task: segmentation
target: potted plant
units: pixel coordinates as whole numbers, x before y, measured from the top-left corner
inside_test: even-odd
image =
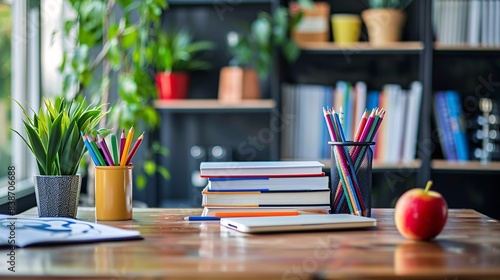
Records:
[[[398,0],[369,0],[369,5],[370,9],[364,10],[361,15],[364,22],[367,28],[369,40],[370,44],[377,46],[400,41],[405,18],[405,13],[401,10],[406,7],[411,1],[409,0],[404,1]]]
[[[272,59],[273,53],[276,49],[280,50],[284,57],[289,63],[293,62],[298,58],[300,51],[298,46],[295,41],[290,38],[290,33],[297,25],[302,17],[302,12],[290,14],[288,9],[284,7],[278,7],[272,15],[266,12],[260,12],[255,20],[251,22],[246,34],[239,34],[235,32],[228,33],[227,38],[228,45],[232,57],[228,66],[221,69],[220,75],[218,96],[220,101],[225,102],[237,102],[243,99],[256,99],[260,98],[259,78],[265,77],[269,73],[272,63]]]
[[[81,183],[81,176],[77,173],[79,165],[85,152],[84,145],[80,132],[90,132],[106,114],[102,109],[103,105],[95,107],[87,105],[85,101],[66,101],[62,98],[57,98],[53,101],[46,99],[38,112],[34,112],[31,118],[27,111],[20,103],[16,101],[25,114],[24,126],[26,137],[22,136],[18,131],[13,130],[26,144],[35,157],[40,175],[35,175],[35,192],[39,217],[76,217]]]
[[[199,70],[205,70],[210,68],[210,63],[204,60],[199,57],[200,53],[204,51],[213,49],[214,43],[207,41],[194,41],[192,34],[185,30],[176,31],[172,31],[168,33],[160,33],[157,40],[155,49],[156,51],[156,72],[155,79],[160,99],[184,99],[187,97],[189,81],[189,72]]]

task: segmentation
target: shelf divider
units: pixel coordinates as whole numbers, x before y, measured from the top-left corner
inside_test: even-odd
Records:
[[[500,162],[491,161],[487,164],[483,164],[479,161],[467,161],[463,162],[459,161],[437,160],[432,160],[431,164],[432,170],[447,171],[466,171],[489,172],[496,172],[500,171]]]
[[[332,42],[318,42],[300,43],[299,45],[303,51],[311,53],[315,52],[322,53],[340,53],[340,54],[348,52],[348,53],[353,54],[359,53],[360,54],[366,53],[367,54],[388,54],[411,53],[417,54],[421,52],[424,48],[423,43],[419,41],[408,41],[404,42],[397,42],[389,44],[382,46],[373,46],[368,42],[358,42],[353,44],[347,45],[339,45]]]
[[[216,99],[179,99],[175,100],[154,100],[154,107],[158,110],[165,111],[186,112],[231,112],[235,111],[240,112],[260,112],[258,111],[268,112],[276,108],[276,104],[275,100],[267,99],[243,100],[237,103],[228,103],[220,102]]]

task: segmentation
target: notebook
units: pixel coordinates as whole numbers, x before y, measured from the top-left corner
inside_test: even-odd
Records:
[[[335,214],[327,215],[322,214],[318,215],[281,216],[275,217],[255,217],[233,218],[223,218],[220,220],[220,224],[225,227],[242,232],[249,233],[272,232],[297,231],[323,230],[336,229],[349,229],[368,228],[377,226],[376,219],[372,218],[351,215],[349,214]]]

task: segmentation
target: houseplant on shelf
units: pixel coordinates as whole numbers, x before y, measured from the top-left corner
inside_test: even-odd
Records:
[[[191,33],[185,30],[171,31],[167,33],[159,33],[155,48],[155,62],[156,70],[155,81],[160,99],[184,99],[187,97],[189,82],[189,72],[199,70],[207,70],[211,66],[209,62],[200,58],[201,52],[213,49],[214,43],[207,41],[194,41]]]
[[[260,12],[255,20],[251,22],[249,28],[245,34],[239,34],[235,32],[228,33],[227,38],[228,45],[232,57],[228,66],[221,68],[219,84],[219,100],[223,102],[238,102],[243,99],[256,99],[260,98],[259,78],[265,77],[271,69],[273,54],[276,50],[280,50],[284,57],[289,63],[293,62],[298,58],[300,51],[298,46],[295,41],[290,38],[290,34],[301,20],[303,13],[299,12],[291,15],[286,7],[278,7],[272,15],[266,12]],[[299,3],[303,5],[308,5],[311,1],[300,1]]]
[[[367,28],[370,45],[378,46],[400,41],[402,30],[406,16],[402,10],[412,1],[410,0],[368,0],[369,9],[364,10],[361,15],[364,22]]]
[[[40,175],[35,175],[35,192],[39,217],[65,217],[76,218],[81,184],[81,177],[77,172],[85,150],[80,132],[90,132],[108,112],[101,109],[105,106],[88,106],[85,101],[66,101],[62,98],[58,98],[53,101],[46,99],[38,112],[33,112],[33,118],[22,105],[16,101],[23,110],[26,120],[23,120],[26,137],[22,136],[18,131],[12,130],[22,138],[36,159]]]

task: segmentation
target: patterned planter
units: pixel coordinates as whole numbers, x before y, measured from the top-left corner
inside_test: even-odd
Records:
[[[39,216],[40,217],[63,217],[76,218],[77,211],[78,207],[81,184],[81,175],[48,176],[38,175],[34,176],[35,186],[35,192]]]

